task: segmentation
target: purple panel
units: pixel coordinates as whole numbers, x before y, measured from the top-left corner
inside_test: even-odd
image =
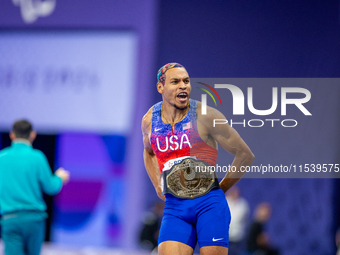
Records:
[[[70,171],[71,175],[71,181],[65,185],[60,194],[57,195],[55,205],[54,236],[54,241],[60,243],[65,243],[81,245],[108,245],[118,247],[123,247],[125,220],[126,211],[129,210],[126,198],[126,187],[127,179],[125,161],[121,162],[113,162],[116,158],[111,154],[125,147],[126,138],[118,135],[112,136],[105,136],[105,140],[110,140],[110,143],[105,143],[102,136],[94,134],[61,134],[58,138],[58,145],[57,160],[59,165]],[[125,152],[122,151],[120,157],[125,158]],[[96,238],[91,238],[95,232]]]
[[[111,160],[109,154],[105,145],[100,135],[90,134],[64,134],[59,136],[58,141],[58,164],[63,167],[70,170],[74,178],[75,177],[80,177],[85,178],[94,176],[98,178],[105,178],[109,169],[111,166]]]
[[[62,190],[56,197],[55,204],[55,211],[54,224],[59,227],[66,229],[80,229],[93,217],[94,211],[98,203],[103,187],[105,183],[101,181],[70,181]]]
[[[0,25],[4,27],[59,27],[90,27],[133,28],[143,28],[143,24],[148,22],[148,18],[154,6],[154,1],[150,0],[146,1],[141,1],[125,0],[115,1],[105,0],[100,2],[93,0],[82,1],[80,0],[57,0],[53,11],[46,17],[39,16],[33,23],[26,25],[20,15],[21,11],[26,10],[28,13],[33,8],[26,8],[21,5],[21,7],[16,6],[9,1],[3,2],[0,11]]]
[[[66,185],[65,185],[61,192],[57,195],[56,200],[56,206],[58,207],[59,211],[63,212],[92,211],[95,207],[99,199],[100,194],[102,191],[103,185],[103,181],[78,181],[71,181]]]

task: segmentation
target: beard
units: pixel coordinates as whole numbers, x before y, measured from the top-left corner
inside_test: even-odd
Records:
[[[187,106],[181,107],[180,107],[175,104],[174,103],[174,107],[179,110],[184,110],[188,108],[189,104],[185,105]]]

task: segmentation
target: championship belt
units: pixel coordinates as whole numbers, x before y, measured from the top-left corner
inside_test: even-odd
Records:
[[[207,162],[197,160],[193,158],[185,158],[180,162],[172,166],[170,170],[163,171],[161,178],[162,184],[162,193],[164,194],[169,193],[179,198],[189,198],[193,199],[204,195],[214,188],[219,188],[219,184],[218,179],[215,172],[215,168],[206,163]]]

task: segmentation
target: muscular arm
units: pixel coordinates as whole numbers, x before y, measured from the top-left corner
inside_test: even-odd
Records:
[[[234,128],[233,128],[228,124],[218,124],[213,127],[213,119],[226,119],[224,115],[217,110],[208,106],[207,111],[207,115],[201,115],[200,110],[200,104],[197,110],[197,117],[199,125],[200,135],[202,139],[211,143],[211,139],[215,141],[220,145],[227,151],[235,156],[231,166],[232,168],[237,170],[234,172],[229,171],[220,183],[221,189],[225,192],[228,190],[241,179],[245,172],[241,172],[241,166],[246,167],[251,165],[255,157],[253,153]]]
[[[142,124],[142,130],[143,138],[144,150],[143,152],[144,164],[150,179],[156,191],[158,196],[163,200],[165,201],[165,197],[166,196],[162,195],[160,181],[161,177],[160,173],[156,156],[151,146],[150,141],[151,128],[152,116],[152,110],[150,109],[147,114],[143,117]]]

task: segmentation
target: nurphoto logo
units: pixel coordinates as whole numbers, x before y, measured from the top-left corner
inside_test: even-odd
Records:
[[[312,116],[311,112],[303,105],[311,100],[311,94],[309,90],[301,87],[281,87],[280,90],[281,97],[278,96],[278,87],[272,87],[272,103],[270,109],[255,109],[254,104],[253,87],[247,87],[247,106],[249,111],[253,114],[259,116],[267,116],[273,114],[278,109],[279,101],[280,99],[280,112],[281,116],[287,116],[287,105],[293,105],[306,116]],[[201,95],[201,104],[202,102],[201,112],[202,116],[207,114],[207,95],[209,95],[217,107],[217,103],[215,97],[216,96],[219,101],[221,106],[223,106],[222,100],[216,89],[226,89],[231,92],[233,104],[232,107],[232,115],[245,115],[245,96],[242,90],[237,86],[230,84],[214,84],[214,87],[206,83],[198,82],[200,84],[208,88],[196,87],[206,92]],[[271,118],[261,119],[260,118],[247,120],[245,119],[241,122],[236,122],[231,119],[229,121],[225,119],[213,119],[213,126],[229,123],[231,126],[238,125],[253,127],[261,127],[265,125],[265,123],[273,128],[278,121],[282,127],[296,127],[298,124],[297,120],[293,119],[277,119]],[[289,98],[290,93],[298,94],[300,98]],[[208,89],[212,91],[211,93]]]

